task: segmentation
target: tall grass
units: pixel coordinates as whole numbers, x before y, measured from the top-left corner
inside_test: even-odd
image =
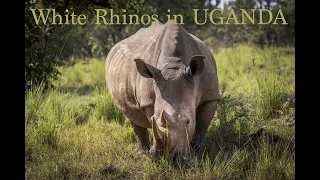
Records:
[[[219,79],[222,93],[232,95],[242,99],[246,99],[252,105],[256,106],[255,113],[259,115],[259,118],[267,119],[276,117],[284,111],[283,107],[284,103],[288,103],[287,97],[293,96],[294,92],[294,48],[268,48],[263,50],[246,46],[237,46],[234,48],[227,48],[220,51],[215,57],[217,62]]]
[[[288,85],[282,80],[281,76],[271,73],[273,74],[269,74],[257,77],[258,86],[257,91],[257,104],[260,108],[259,109],[259,113],[263,119],[267,119],[271,117],[276,117],[281,114],[282,106],[286,99],[286,95],[285,88]]]
[[[25,116],[26,126],[26,179],[33,179],[260,179],[294,179],[295,172],[294,137],[294,126],[286,125],[287,119],[294,118],[294,48],[271,48],[264,51],[245,46],[239,46],[232,49],[223,49],[214,55],[217,61],[219,79],[222,90],[222,98],[218,105],[217,111],[209,127],[205,142],[205,151],[199,156],[194,155],[191,151],[186,154],[186,160],[173,161],[169,154],[165,154],[156,159],[151,158],[147,152],[135,155],[134,150],[136,143],[135,135],[129,123],[114,104],[104,84],[104,61],[91,60],[88,64],[77,63],[72,67],[62,67],[60,81],[56,83],[57,88],[43,91],[43,86],[33,87],[26,94],[26,112]],[[249,136],[263,126],[267,131],[259,138],[254,139]],[[150,139],[152,141],[152,132],[149,128]]]
[[[124,120],[125,118],[118,108],[114,104],[110,95],[106,88],[96,88],[95,91],[95,114],[94,114],[96,119],[111,120],[113,120],[120,123],[124,123]]]
[[[60,67],[59,70],[61,73],[59,80],[53,83],[58,87],[59,87],[63,89],[70,89],[75,90],[78,92],[85,91],[84,93],[87,91],[94,91],[95,87],[98,86],[104,86],[105,84],[104,64],[104,60],[93,59],[87,64],[83,61],[78,62],[72,66],[66,67]]]

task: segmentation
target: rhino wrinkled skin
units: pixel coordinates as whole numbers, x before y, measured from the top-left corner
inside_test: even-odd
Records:
[[[129,120],[137,137],[137,146],[136,151],[139,152],[150,147],[147,128],[152,128],[153,132],[153,144],[150,150],[151,155],[156,150],[164,149],[165,146],[175,152],[185,152],[189,144],[193,147],[199,147],[204,139],[207,130],[216,110],[218,100],[220,99],[216,64],[213,56],[206,45],[198,38],[190,34],[180,25],[170,21],[165,24],[159,23],[153,23],[149,28],[142,28],[130,37],[121,41],[112,47],[106,59],[106,82],[108,89],[115,104]]]

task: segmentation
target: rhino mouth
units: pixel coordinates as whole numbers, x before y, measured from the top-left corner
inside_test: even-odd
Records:
[[[177,151],[173,149],[166,150],[164,149],[157,149],[154,147],[153,147],[149,150],[149,154],[150,154],[152,158],[157,159],[163,156],[164,157],[165,157],[172,160],[173,163],[175,163],[188,160],[189,158],[186,153],[181,151]]]

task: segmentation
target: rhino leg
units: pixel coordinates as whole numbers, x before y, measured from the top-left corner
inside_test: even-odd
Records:
[[[141,153],[145,150],[148,150],[150,145],[149,140],[149,136],[147,128],[142,127],[136,124],[131,121],[130,122],[133,128],[136,135],[137,142],[137,146],[136,147],[135,152],[140,153]]]
[[[207,131],[210,124],[212,120],[217,107],[217,101],[212,101],[214,102],[206,102],[202,103],[197,107],[196,122],[196,126],[194,134],[192,138],[191,145],[192,149],[197,153],[195,154],[201,155],[199,154],[203,149],[203,142]]]

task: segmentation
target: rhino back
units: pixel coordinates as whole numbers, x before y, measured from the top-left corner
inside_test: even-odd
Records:
[[[143,59],[148,64],[154,65],[157,53],[160,49],[161,31],[163,28],[163,24],[159,23],[151,25],[149,28],[142,28],[130,37],[119,42],[111,49],[107,57],[105,69],[106,71],[106,83],[113,100],[121,111],[128,115],[134,114],[132,111],[149,108],[153,107],[154,101],[154,95],[152,83],[152,79],[142,77],[137,71],[134,59],[137,58]]]

